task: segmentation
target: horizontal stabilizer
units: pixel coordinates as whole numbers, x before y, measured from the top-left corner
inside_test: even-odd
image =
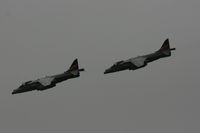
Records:
[[[176,50],[176,48],[171,48],[170,51]]]
[[[80,71],[78,72],[82,71],[85,71],[85,69],[83,68],[78,70]]]

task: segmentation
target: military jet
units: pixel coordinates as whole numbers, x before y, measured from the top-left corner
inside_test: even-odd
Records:
[[[144,67],[150,62],[157,60],[161,58],[163,58],[171,56],[171,51],[176,49],[174,48],[170,48],[169,41],[169,39],[166,39],[163,44],[161,48],[157,51],[153,53],[147,55],[135,57],[136,58],[131,58],[127,60],[121,61],[116,62],[114,65],[109,68],[105,70],[104,74],[112,73],[125,70],[134,70]]]
[[[19,88],[15,89],[12,93],[13,94],[21,93],[35,90],[43,91],[44,90],[49,89],[56,86],[56,84],[61,82],[72,78],[76,78],[80,76],[80,71],[84,71],[84,69],[79,69],[78,62],[78,61],[79,60],[75,59],[72,64],[70,68],[65,72],[57,75],[49,76],[44,77],[33,81],[28,81],[22,84]]]

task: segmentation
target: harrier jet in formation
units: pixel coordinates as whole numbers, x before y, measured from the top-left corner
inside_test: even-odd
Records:
[[[170,48],[169,41],[170,40],[166,39],[163,44],[161,48],[157,51],[153,53],[147,55],[135,57],[136,58],[131,58],[127,60],[121,61],[116,62],[114,65],[109,68],[105,70],[104,74],[106,74],[120,71],[127,70],[134,70],[144,67],[150,62],[157,60],[161,58],[163,58],[171,56],[171,51],[176,49],[174,48]]]
[[[50,76],[49,76],[32,81],[29,81],[24,83],[18,88],[12,92],[12,94],[21,93],[36,90],[40,90],[40,91],[48,89],[56,86],[56,84],[71,78],[76,78],[80,76],[80,71],[84,71],[84,69],[79,69],[78,62],[78,61],[79,60],[75,59],[68,71],[65,72],[61,74]],[[163,58],[171,56],[171,51],[176,49],[174,48],[170,48],[169,41],[170,40],[166,39],[163,44],[161,48],[157,51],[153,53],[146,55],[140,56],[126,60],[117,62],[112,66],[109,68],[105,70],[104,74],[106,74],[120,71],[127,70],[135,70],[144,67],[150,62]]]
[[[80,71],[84,71],[84,69],[79,69],[78,62],[78,61],[79,60],[75,59],[68,71],[65,72],[57,75],[49,76],[32,81],[28,81],[24,83],[18,88],[11,93],[14,94],[26,92],[36,90],[44,91],[43,90],[49,89],[56,86],[56,84],[61,82],[72,78],[76,78],[80,76]]]

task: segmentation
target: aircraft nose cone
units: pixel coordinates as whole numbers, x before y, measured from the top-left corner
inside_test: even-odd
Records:
[[[104,74],[107,74],[113,72],[109,69],[105,70]]]
[[[109,72],[105,71],[104,74],[107,74]]]
[[[12,92],[12,94],[15,94],[20,93],[20,88],[16,88],[18,89],[14,89]]]
[[[12,94],[16,94],[17,92],[18,91],[14,90],[13,89]]]

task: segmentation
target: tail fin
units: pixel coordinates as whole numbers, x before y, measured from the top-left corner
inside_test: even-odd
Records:
[[[170,39],[166,39],[163,44],[159,51],[165,51],[170,49],[169,40]]]
[[[75,59],[71,65],[68,71],[74,71],[79,70],[78,61],[78,59]]]
[[[81,71],[84,71],[83,67],[82,69],[79,69],[78,60],[79,59],[75,59],[72,64],[68,70],[68,71],[65,72],[70,72],[75,75],[79,75],[80,70]]]
[[[161,52],[166,56],[170,56],[171,55],[171,51],[176,49],[174,48],[170,48],[169,39],[166,39],[163,44],[162,47],[157,51]]]

